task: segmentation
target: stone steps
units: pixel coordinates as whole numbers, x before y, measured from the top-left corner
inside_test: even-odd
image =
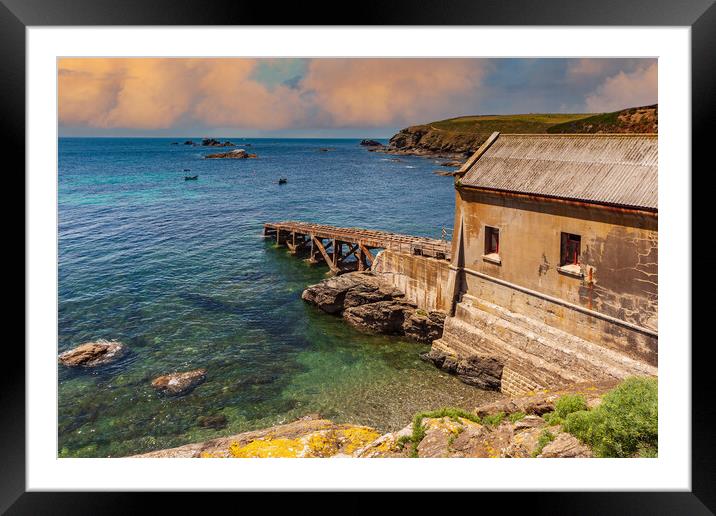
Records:
[[[464,295],[456,310],[455,316],[446,319],[442,337],[433,342],[433,348],[459,358],[478,354],[496,357],[505,362],[500,390],[509,394],[517,394],[532,390],[557,387],[572,383],[618,380],[633,375],[656,375],[656,368],[543,323],[472,296]]]
[[[511,369],[517,371],[532,380],[536,388],[582,382],[590,378],[575,373],[552,363],[537,356],[526,352],[505,342],[494,335],[480,328],[456,318],[447,318],[442,338],[432,343],[435,348],[460,356],[468,356],[476,353],[497,357],[504,361],[506,369]]]
[[[560,363],[565,367],[569,367],[586,375],[595,374],[605,374],[609,377],[619,379],[635,375],[657,375],[656,367],[635,360],[618,352],[580,338],[536,320],[473,296],[465,295],[457,307],[456,317],[496,335],[501,339],[526,352]]]

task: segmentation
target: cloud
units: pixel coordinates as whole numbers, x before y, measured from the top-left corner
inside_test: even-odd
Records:
[[[589,94],[585,98],[585,104],[588,111],[593,112],[609,112],[619,110],[624,108],[658,103],[658,67],[655,61],[650,64],[638,68],[630,72],[621,71],[607,78]]]
[[[64,59],[60,61],[58,74],[59,110],[60,123],[66,125],[83,125],[100,128],[164,129],[172,127],[181,120],[188,118],[202,123],[207,126],[224,125],[248,126],[255,125],[267,128],[284,126],[288,121],[290,99],[280,87],[272,95],[265,86],[250,78],[257,61],[248,59],[136,59]]]
[[[310,63],[301,87],[312,94],[316,103],[325,113],[335,126],[376,126],[394,124],[416,123],[420,121],[429,121],[449,111],[463,115],[465,102],[475,99],[478,95],[486,67],[484,61],[467,59],[315,59]]]
[[[357,126],[372,127],[410,123],[420,120],[430,120],[445,113],[463,114],[465,103],[478,97],[485,66],[483,61],[466,59],[312,59],[308,63],[258,59],[84,58],[61,60],[58,67],[59,117],[60,125],[112,129],[167,129],[182,124],[264,130],[304,127],[331,128]],[[295,70],[302,70],[302,75],[296,77]]]

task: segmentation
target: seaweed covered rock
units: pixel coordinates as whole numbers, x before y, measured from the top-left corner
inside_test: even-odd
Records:
[[[91,342],[85,343],[65,352],[61,353],[58,358],[61,363],[68,367],[94,367],[107,364],[115,361],[123,356],[126,350],[125,344],[114,341],[99,340]]]
[[[206,379],[206,371],[204,368],[185,372],[177,372],[157,377],[151,383],[152,387],[165,394],[173,396],[177,396],[187,394]]]

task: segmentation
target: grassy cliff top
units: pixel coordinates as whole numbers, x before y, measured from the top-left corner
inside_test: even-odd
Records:
[[[416,127],[448,132],[467,134],[489,134],[495,131],[506,133],[581,133],[634,132],[638,133],[657,132],[658,105],[635,107],[608,113],[541,113],[498,115],[478,115],[457,117],[433,122]]]
[[[568,123],[594,116],[590,113],[582,114],[529,114],[464,116],[425,124],[435,130],[473,134],[491,133],[497,131],[508,133],[544,133],[551,127],[561,124]]]

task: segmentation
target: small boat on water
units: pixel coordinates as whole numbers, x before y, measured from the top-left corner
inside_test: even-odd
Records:
[[[278,181],[278,183],[279,185],[288,183],[286,178],[280,178]]]
[[[188,181],[189,180],[196,180],[198,179],[198,175],[193,175],[195,176],[185,176],[184,179]]]

